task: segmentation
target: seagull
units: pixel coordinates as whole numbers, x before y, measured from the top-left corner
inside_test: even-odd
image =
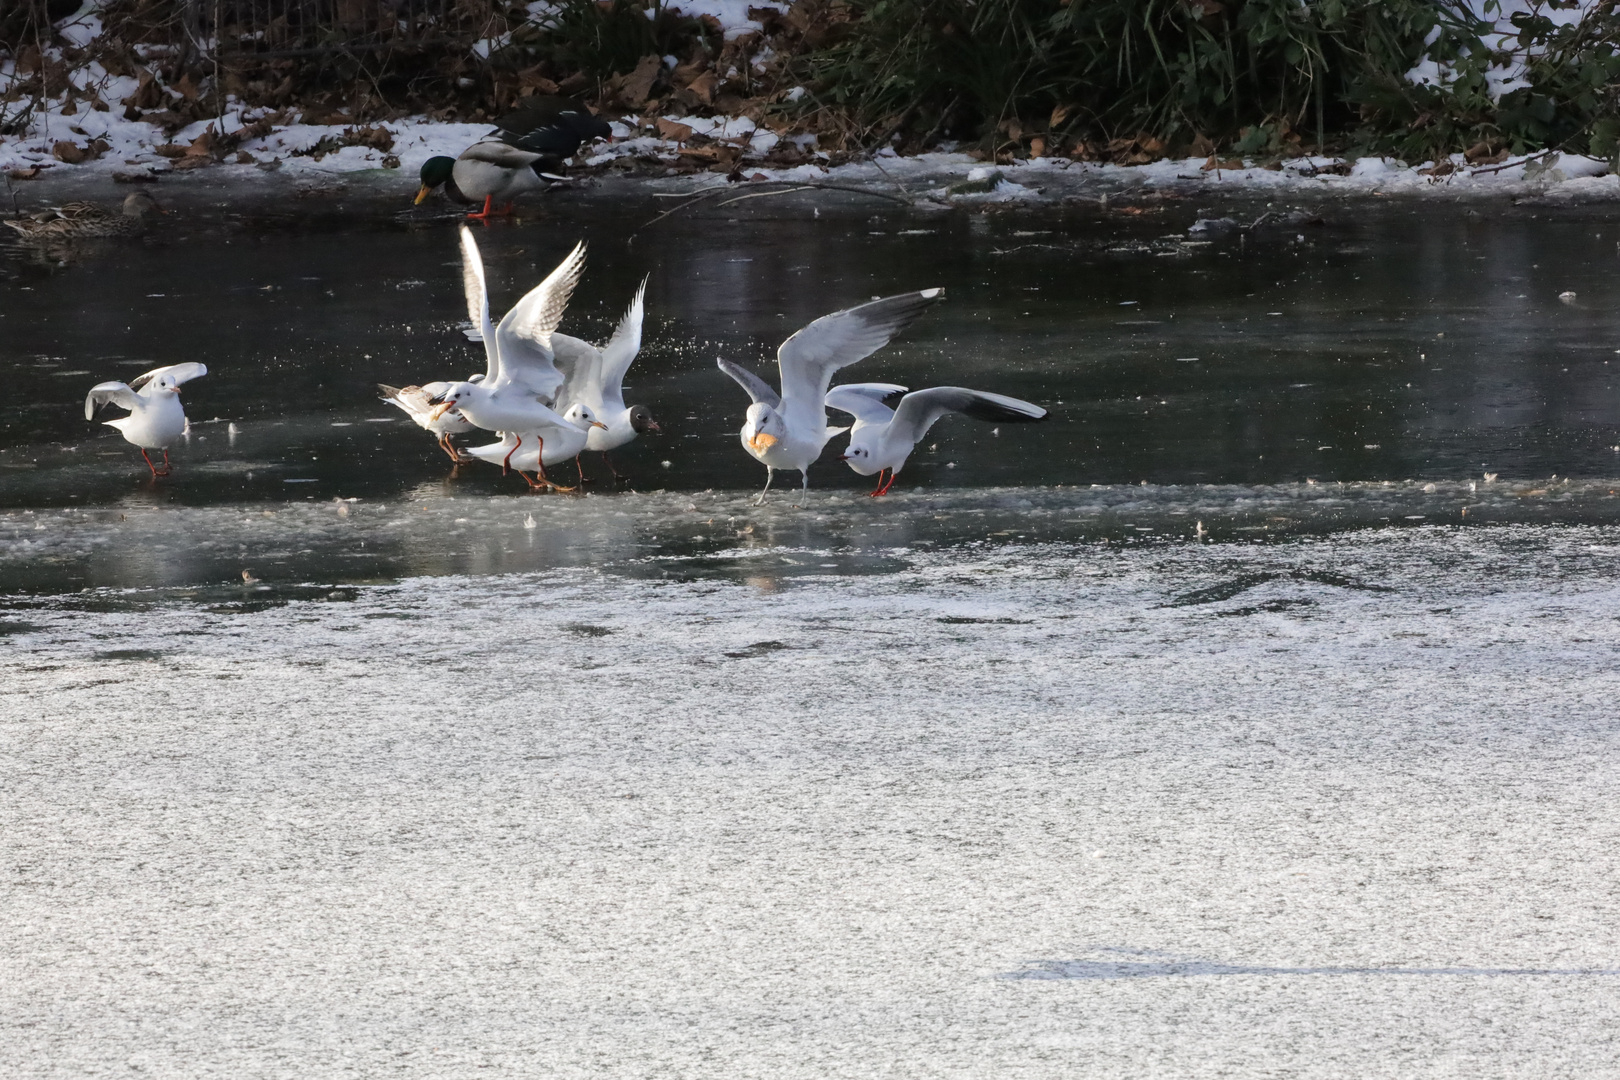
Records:
[[[608,429],[588,406],[576,402],[562,414],[562,424],[521,434],[503,432],[500,442],[469,448],[466,452],[473,457],[517,471],[529,484],[531,490],[550,489],[573,492],[578,489],[557,484],[545,478],[544,465],[554,465],[572,458],[577,462],[578,456],[586,447],[587,438],[599,429]],[[535,472],[536,480],[529,480],[526,471]]]
[[[552,334],[552,344],[557,364],[568,376],[558,397],[559,404],[580,403],[588,406],[603,423],[601,430],[590,429],[585,449],[602,453],[604,462],[616,480],[621,477],[608,458],[608,452],[632,442],[639,434],[662,431],[645,405],[625,406],[623,396],[623,378],[640,349],[646,283],[645,278],[609,341],[599,349],[579,339],[560,333]]]
[[[495,327],[491,325],[481,256],[469,228],[461,226],[464,284],[473,321],[486,350],[487,370],[482,380],[450,383],[430,400],[436,406],[428,415],[436,420],[453,408],[475,427],[521,435],[569,423],[552,408],[566,379],[557,366],[551,345],[553,334],[583,269],[585,248],[581,242],[544,281],[523,297]]]
[[[483,198],[483,209],[468,215],[471,219],[488,220],[495,198],[509,200],[519,194],[547,189],[553,182],[567,180],[561,173],[564,158],[572,155],[588,139],[611,137],[611,125],[568,98],[538,95],[495,122],[498,128],[453,159],[444,155],[428,158],[419,171],[420,188],[415,200],[418,205],[442,184],[451,200],[470,205]],[[501,214],[512,211],[510,200]]]
[[[201,363],[189,362],[155,369],[139,376],[129,384],[116,381],[103,382],[90,389],[85,402],[85,418],[91,421],[100,405],[111,403],[128,410],[131,415],[104,422],[120,431],[125,439],[139,448],[154,477],[168,476],[171,471],[167,448],[187,431],[188,423],[179,398],[179,385],[207,374],[207,368]],[[147,454],[148,449],[161,449],[164,453],[164,469],[160,472]]]
[[[437,437],[438,445],[458,464],[468,461],[451,442],[451,436],[473,430],[473,425],[454,409],[446,410],[436,417],[432,415],[436,410],[431,400],[447,390],[451,384],[444,382],[431,382],[422,386],[395,387],[377,383],[382,399],[404,411],[416,424]],[[481,373],[468,380],[476,382],[484,378]]]
[[[959,413],[991,423],[1033,422],[1046,418],[1047,409],[1012,397],[958,387],[936,387],[908,393],[906,387],[884,383],[860,383],[837,386],[825,395],[826,406],[855,416],[844,461],[859,475],[878,475],[877,487],[869,494],[875,498],[887,493],[915,446],[935,422],[948,413]]]
[[[752,399],[740,437],[745,449],[768,468],[767,482],[755,504],[763,503],[777,469],[795,469],[801,472],[803,491],[808,489],[808,467],[818,458],[828,440],[849,428],[828,428],[824,402],[833,373],[868,356],[888,343],[894,334],[920,316],[929,305],[944,294],[939,287],[881,299],[823,316],[796,332],[778,348],[781,395],[753,373],[720,357],[717,365],[743,387]]]

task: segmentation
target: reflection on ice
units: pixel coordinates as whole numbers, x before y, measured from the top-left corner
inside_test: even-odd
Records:
[[[420,483],[399,500],[323,499],[196,506],[177,505],[153,489],[135,490],[110,507],[0,511],[0,592],[51,592],[93,587],[185,587],[239,582],[244,569],[271,585],[366,582],[424,575],[513,573],[584,565],[633,576],[714,577],[734,580],[892,572],[918,553],[943,548],[1060,543],[1077,545],[1244,544],[1354,529],[1393,527],[1456,530],[1464,525],[1620,522],[1619,483],[1607,480],[1529,484],[1391,484],[1145,487],[1141,485],[912,491],[875,500],[851,493],[813,492],[801,507],[782,502],[756,507],[747,492],[521,496],[474,494],[443,480]],[[1228,581],[1174,601],[1186,605],[1210,604],[1244,594],[1248,606],[1297,603],[1289,587],[1371,588],[1345,567]]]

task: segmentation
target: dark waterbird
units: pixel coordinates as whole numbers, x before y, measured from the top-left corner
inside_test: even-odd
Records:
[[[496,120],[496,129],[454,159],[436,155],[424,163],[419,173],[420,187],[415,202],[420,203],[440,185],[454,202],[471,205],[483,199],[483,208],[469,216],[480,220],[489,218],[495,198],[508,200],[502,213],[511,213],[511,198],[526,192],[543,190],[563,177],[563,161],[588,140],[611,137],[611,126],[574,100],[553,96],[537,96],[526,99],[520,107]]]

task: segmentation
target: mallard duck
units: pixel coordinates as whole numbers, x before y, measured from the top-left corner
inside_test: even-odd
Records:
[[[38,211],[23,219],[8,219],[3,222],[27,240],[38,241],[93,238],[131,235],[147,226],[147,214],[162,211],[147,192],[137,191],[125,198],[120,211],[113,211],[97,204],[86,202],[72,202]]]
[[[495,199],[508,200],[504,212],[510,212],[512,198],[523,193],[542,190],[562,178],[563,159],[574,154],[585,140],[611,136],[611,126],[569,98],[538,96],[527,99],[518,109],[496,120],[497,129],[456,157],[436,156],[425,161],[419,173],[420,187],[415,201],[419,204],[441,185],[452,200],[464,204],[476,204],[481,197],[484,207],[468,216],[480,220],[490,217]]]
[[[170,475],[168,448],[186,432],[187,420],[179,399],[181,384],[208,374],[205,365],[194,361],[160,368],[144,373],[129,384],[116,381],[103,382],[91,388],[85,402],[85,418],[91,420],[100,406],[111,403],[131,411],[131,415],[104,422],[119,430],[125,439],[139,448],[154,477]],[[159,471],[146,452],[150,449],[163,449],[165,462],[163,470]]]

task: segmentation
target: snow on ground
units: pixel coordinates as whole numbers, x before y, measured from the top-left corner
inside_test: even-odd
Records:
[[[1513,158],[1499,165],[1474,168],[1457,155],[1445,161],[1409,163],[1371,156],[1353,160],[1306,156],[1267,168],[1252,162],[1240,169],[1207,169],[1205,159],[1165,160],[1137,167],[1044,158],[991,166],[964,153],[935,152],[904,158],[886,149],[867,159],[829,167],[826,156],[792,168],[776,168],[745,158],[740,168],[745,178],[862,184],[890,188],[900,181],[909,194],[970,203],[1063,197],[1099,188],[1202,188],[1210,191],[1334,195],[1428,194],[1452,197],[1547,196],[1576,199],[1609,199],[1620,195],[1620,181],[1606,161],[1560,153]],[[368,173],[379,180],[395,173],[406,187],[429,156],[454,156],[492,129],[486,124],[443,123],[417,118],[379,124],[393,135],[391,149],[352,144],[333,149],[355,125],[287,125],[242,142],[224,163],[204,166],[210,184],[262,178],[266,169],[289,181]],[[175,172],[175,158],[157,153],[159,147],[186,147],[210,129],[229,136],[259,119],[259,114],[229,109],[221,119],[196,122],[167,138],[154,124],[123,119],[120,113],[83,110],[75,115],[42,114],[35,137],[0,139],[0,169],[16,174],[38,168],[45,187],[136,174],[161,175]],[[683,144],[616,122],[614,141],[588,147],[575,171],[608,168],[619,158],[659,159],[673,169]],[[733,145],[758,158],[774,149],[781,137],[746,118],[667,117],[698,135]],[[103,156],[77,165],[55,160],[52,147],[64,140],[86,145],[99,138],[109,146]],[[720,181],[712,172],[660,177],[651,177],[672,186],[700,187]],[[814,137],[792,139],[815,156]]]
[[[603,1077],[1588,1077],[1612,1074],[1620,1018],[1616,719],[1614,528],[1371,531],[1269,545],[1022,546],[907,554],[902,570],[868,577],[649,580],[590,571],[409,581],[275,607],[178,605],[144,593],[94,592],[8,611],[0,657],[9,690],[0,711],[0,812],[6,838],[0,956],[0,1072],[16,1078],[128,1072],[181,1076],[329,1075]]]
[[[1112,188],[1184,188],[1190,183],[1214,191],[1331,195],[1432,194],[1452,197],[1545,195],[1562,199],[1608,199],[1620,194],[1620,182],[1606,161],[1561,153],[1512,158],[1498,165],[1473,167],[1457,154],[1444,161],[1401,162],[1383,158],[1301,158],[1264,168],[1254,161],[1239,169],[1205,169],[1205,159],[1167,160],[1140,166],[1114,166],[1042,158],[988,168],[967,154],[937,152],[902,159],[886,149],[866,160],[830,167],[828,154],[816,154],[813,135],[793,138],[817,160],[790,168],[771,168],[756,160],[776,147],[780,137],[745,118],[663,118],[743,150],[742,173],[750,178],[891,186],[903,179],[909,194],[972,203],[1054,198]],[[146,120],[126,120],[118,105],[139,88],[135,77],[114,75],[92,61],[74,70],[72,78],[81,95],[93,89],[110,108],[101,112],[85,102],[48,101],[24,135],[0,137],[0,171],[45,180],[44,187],[133,174],[165,174],[190,164],[181,152],[210,130],[227,137],[270,115],[264,110],[245,110],[228,98],[217,116],[169,134]],[[441,123],[418,117],[378,124],[392,134],[393,146],[341,145],[355,125],[280,125],[262,136],[247,138],[225,155],[226,163],[204,165],[214,183],[258,177],[246,170],[271,170],[292,182],[329,176],[371,173],[380,178],[397,169],[405,186],[429,156],[456,155],[492,129],[486,124]],[[627,155],[676,165],[683,144],[616,122],[616,141],[588,148],[579,165],[602,168]],[[755,0],[693,0],[680,6],[689,13],[717,17],[730,37],[759,27],[747,10],[763,6]],[[67,39],[82,46],[101,32],[93,0],[57,27]],[[56,147],[63,142],[103,153],[77,165],[57,160]],[[14,59],[0,59],[0,87],[17,77]],[[713,175],[701,173],[673,181],[676,187],[714,183]],[[1510,66],[1498,73],[1505,86],[1517,78]],[[1499,23],[1523,4],[1503,6]],[[1564,21],[1579,16],[1574,10],[1553,14]],[[180,97],[175,89],[162,90],[173,101]]]
[[[1182,189],[1192,186],[1212,192],[1335,196],[1387,194],[1475,197],[1542,196],[1564,199],[1605,200],[1620,196],[1620,181],[1604,160],[1559,153],[1512,158],[1498,166],[1471,168],[1459,155],[1437,162],[1407,163],[1384,158],[1302,157],[1268,168],[1252,162],[1240,169],[1205,169],[1205,159],[1165,160],[1137,167],[1047,158],[990,166],[964,153],[939,152],[903,157],[885,149],[867,159],[830,167],[823,159],[784,169],[744,159],[740,170],[746,179],[844,183],[890,188],[901,181],[909,194],[968,203],[1060,198],[1101,188]],[[210,184],[230,183],[233,178],[261,180],[267,168],[291,182],[321,177],[398,175],[401,186],[411,185],[422,163],[434,155],[454,156],[491,130],[488,124],[439,123],[416,119],[378,124],[394,136],[389,151],[356,144],[323,151],[320,144],[341,142],[349,127],[293,124],[241,143],[230,162],[205,166]],[[114,114],[90,112],[73,118],[52,117],[46,138],[0,140],[0,168],[17,174],[38,167],[45,186],[132,174],[164,175],[174,171],[173,159],[154,152],[162,145],[186,146],[211,126],[200,120],[167,140],[152,124],[126,121]],[[575,172],[607,167],[620,157],[658,158],[673,168],[683,145],[616,123],[617,140],[590,147]],[[763,155],[776,145],[780,137],[745,118],[668,117],[702,135],[743,147],[746,154]],[[58,139],[73,138],[68,122],[82,131],[81,141],[101,138],[111,146],[103,157],[73,166],[53,159],[51,149]],[[653,180],[672,187],[702,187],[721,180],[714,173],[673,174],[651,175]],[[240,130],[255,118],[231,111],[213,126],[225,135]],[[814,152],[813,137],[797,140]]]

